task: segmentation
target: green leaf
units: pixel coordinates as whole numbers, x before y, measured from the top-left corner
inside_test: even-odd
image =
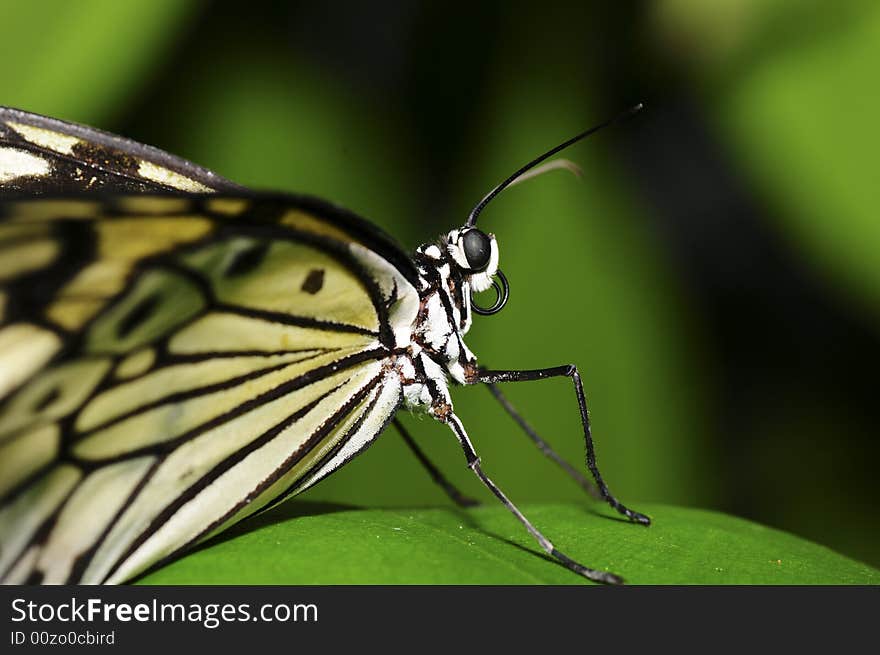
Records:
[[[362,509],[308,502],[291,502],[228,531],[197,551],[140,579],[142,584],[580,584],[586,582],[546,556],[502,506],[486,506],[466,511],[453,509]],[[545,504],[523,507],[525,514],[565,553],[591,567],[617,572],[632,584],[880,584],[880,571],[790,534],[717,512],[662,505],[639,506],[651,515],[655,523],[648,528],[629,523],[608,509],[566,504]]]

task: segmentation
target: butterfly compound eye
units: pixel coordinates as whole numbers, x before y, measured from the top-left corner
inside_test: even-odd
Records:
[[[478,271],[484,270],[489,264],[491,256],[491,240],[486,234],[477,229],[469,229],[462,236],[462,246],[466,259],[471,270]]]

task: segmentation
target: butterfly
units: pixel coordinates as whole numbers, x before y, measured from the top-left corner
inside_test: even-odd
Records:
[[[582,381],[575,365],[527,371],[484,369],[463,340],[477,315],[493,315],[507,303],[510,285],[500,269],[497,237],[475,227],[480,212],[501,190],[537,172],[546,159],[620,117],[582,133],[533,160],[493,189],[472,211],[464,224],[408,254],[380,229],[351,212],[312,196],[253,192],[203,168],[155,148],[95,129],[8,108],[0,108],[0,580],[9,583],[120,583],[171,560],[241,520],[308,489],[361,452],[392,424],[433,477],[460,506],[473,503],[445,479],[394,415],[403,407],[421,411],[448,426],[460,445],[468,467],[536,539],[543,550],[573,572],[602,583],[623,582],[615,573],[588,568],[556,549],[489,478],[450,397],[450,385],[486,385],[527,434],[587,490],[636,523],[649,524],[649,518],[624,506],[612,495],[597,468]],[[591,481],[556,455],[503,396],[497,384],[560,377],[570,378],[577,393]],[[479,305],[473,295],[495,288],[496,300],[489,308]]]

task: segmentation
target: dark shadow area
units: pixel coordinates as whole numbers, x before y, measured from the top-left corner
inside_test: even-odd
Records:
[[[189,552],[193,552],[219,544],[270,525],[274,525],[305,517],[331,514],[339,512],[366,511],[379,511],[386,510],[396,512],[405,511],[409,509],[418,510],[427,510],[444,509],[455,513],[462,522],[473,528],[479,527],[467,510],[451,504],[445,507],[427,506],[419,506],[402,509],[398,507],[369,507],[309,501],[299,501],[294,499],[288,502],[284,502],[268,511],[247,518],[223,532],[202,543]]]
[[[282,503],[265,512],[258,513],[243,520],[222,533],[211,538],[196,548],[193,552],[221,543],[264,527],[304,517],[322,515],[345,511],[353,511],[365,509],[359,506],[307,501],[294,501]]]
[[[268,511],[251,516],[219,534],[193,547],[187,551],[175,557],[158,562],[130,580],[129,584],[134,584],[151,573],[180,558],[228,541],[266,526],[275,524],[298,518],[362,509],[361,507],[329,503],[303,501],[305,502],[288,502],[282,503]]]

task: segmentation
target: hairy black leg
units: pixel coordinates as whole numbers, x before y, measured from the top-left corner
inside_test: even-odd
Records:
[[[480,370],[475,381],[490,384],[501,382],[518,382],[540,380],[555,377],[568,377],[572,379],[577,397],[585,439],[587,467],[592,474],[602,498],[617,511],[632,521],[644,525],[650,525],[650,518],[640,513],[629,509],[617,500],[610,491],[599,471],[596,461],[595,451],[591,433],[588,409],[580,375],[575,365],[561,366],[535,370],[521,371]]]
[[[539,531],[532,524],[482,470],[479,459],[463,426],[455,414],[450,413],[445,420],[456,436],[464,452],[468,465],[482,482],[507,508],[523,525],[536,540],[543,550],[558,561],[568,569],[593,581],[610,584],[623,584],[623,579],[615,574],[596,570],[586,567],[572,559],[560,551]]]
[[[439,485],[454,503],[463,508],[478,506],[480,502],[463,494],[451,483],[447,480],[439,470],[428,458],[399,420],[395,417],[393,424],[416,457],[428,472],[434,482]]]

